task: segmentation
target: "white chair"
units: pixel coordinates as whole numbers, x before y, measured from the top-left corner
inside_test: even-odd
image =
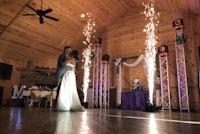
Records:
[[[39,108],[40,106],[42,97],[39,95],[40,96],[36,96],[32,91],[31,94],[27,99],[26,104],[26,106],[30,108],[31,107],[32,107],[34,103],[38,103]]]
[[[45,96],[46,100],[45,108],[46,107],[48,106],[48,103],[50,103],[50,107],[52,107],[53,97],[53,92],[52,90],[50,94]]]
[[[51,109],[53,106],[53,100],[56,99],[57,92],[58,91],[54,90],[53,91],[52,90],[50,94],[45,96],[46,100],[46,105],[45,105],[47,108],[49,102],[50,104]]]

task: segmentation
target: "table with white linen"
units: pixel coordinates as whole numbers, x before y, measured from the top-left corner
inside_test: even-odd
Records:
[[[56,98],[57,91],[55,90],[48,91],[44,90],[43,91],[41,90],[24,90],[22,94],[23,94],[23,96],[27,98],[25,103],[26,105],[26,106],[30,107],[34,104],[32,103],[37,101],[37,103],[38,101],[40,106],[40,101],[42,98],[46,98],[46,103],[49,102],[50,102],[50,107],[52,107],[52,105],[53,99],[57,99]]]

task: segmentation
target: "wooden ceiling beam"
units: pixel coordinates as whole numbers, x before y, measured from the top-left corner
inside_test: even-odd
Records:
[[[16,13],[16,14],[8,24],[0,33],[0,39],[2,35],[10,26],[10,24],[11,26],[13,22],[19,17],[26,6],[25,4],[19,11],[19,12]],[[28,4],[33,0],[30,0],[26,3]]]

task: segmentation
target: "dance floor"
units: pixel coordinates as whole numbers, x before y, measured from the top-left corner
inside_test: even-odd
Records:
[[[35,107],[31,108],[17,107],[8,107],[0,106],[0,134],[200,134],[200,113],[196,112],[189,112],[191,113],[183,112],[171,112],[167,111],[151,112],[135,111],[131,110],[111,109],[88,109],[84,112],[55,112],[48,108],[39,108]]]

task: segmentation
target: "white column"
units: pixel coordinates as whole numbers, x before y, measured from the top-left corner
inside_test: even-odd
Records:
[[[117,82],[117,100],[116,98],[117,102],[117,104],[116,102],[117,106],[120,106],[121,104],[121,94],[122,90],[121,81],[121,64],[119,67],[119,72]]]

